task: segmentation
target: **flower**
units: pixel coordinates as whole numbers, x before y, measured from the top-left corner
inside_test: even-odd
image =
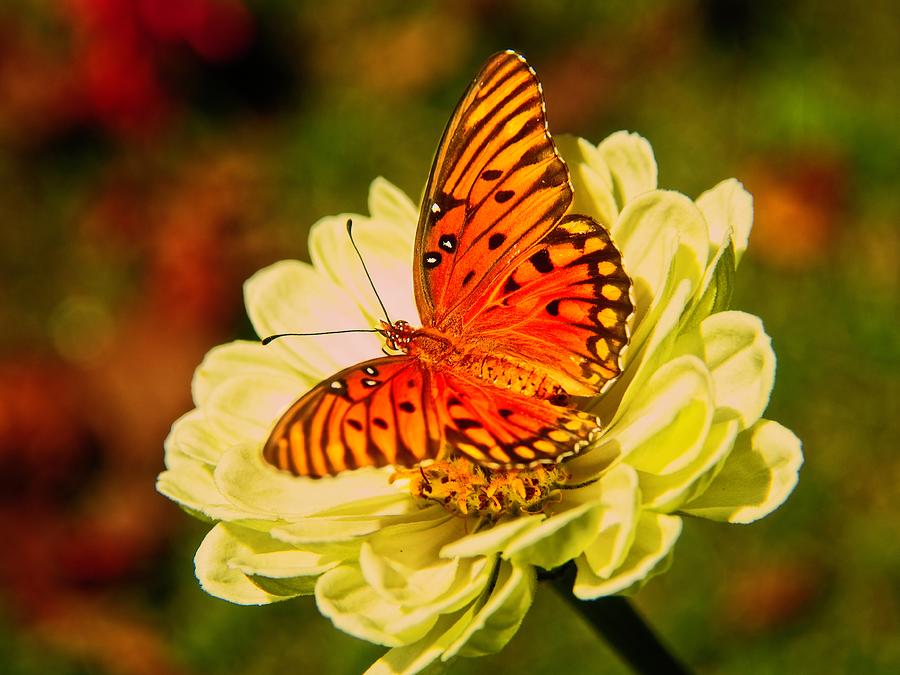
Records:
[[[240,340],[211,350],[192,381],[196,408],[176,422],[166,444],[166,471],[159,477],[158,490],[198,516],[216,522],[196,554],[196,574],[207,593],[238,603],[260,604],[313,593],[320,610],[345,632],[392,648],[370,669],[371,673],[416,672],[436,660],[496,652],[514,635],[533,598],[537,568],[551,569],[574,559],[577,569],[573,593],[582,600],[632,591],[667,566],[685,514],[734,523],[752,522],[776,509],[794,489],[802,459],[799,439],[778,423],[761,418],[774,382],[775,356],[758,317],[727,309],[735,269],[747,245],[752,217],[751,197],[736,180],[725,180],[693,201],[677,192],[657,190],[655,161],[649,143],[637,135],[619,131],[596,146],[582,139],[561,138],[558,145],[570,168],[576,196],[573,210],[609,224],[633,283],[637,310],[621,379],[593,405],[603,427],[591,446],[559,467],[559,474],[501,472],[481,481],[475,470],[446,463],[442,469],[464,488],[524,496],[523,485],[551,486],[537,508],[507,508],[498,501],[480,511],[462,487],[453,487],[455,510],[426,498],[415,472],[366,468],[320,479],[293,477],[262,462],[261,447],[282,411],[312,386],[339,369],[380,354],[381,339],[371,334],[293,338],[266,346]],[[298,329],[309,332],[375,325],[382,313],[344,231],[347,214],[323,219],[312,228],[309,245],[312,264],[283,260],[257,273],[244,286],[249,316],[260,336]],[[353,215],[355,237],[391,317],[416,318],[410,267],[417,216],[416,206],[387,180],[375,179],[369,195],[370,217]]]

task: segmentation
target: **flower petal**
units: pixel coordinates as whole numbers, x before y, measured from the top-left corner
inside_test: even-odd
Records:
[[[637,482],[635,472],[631,467],[620,464],[609,471],[598,480],[585,487],[568,492],[562,504],[565,509],[552,515],[536,526],[519,535],[504,548],[503,559],[511,559],[518,564],[529,564],[549,569],[556,567],[576,557],[592,543],[605,528],[612,527],[622,514],[617,512],[620,507],[633,510],[636,494]]]
[[[507,544],[522,533],[535,527],[544,520],[545,516],[541,515],[520,515],[480,531],[465,536],[443,547],[440,552],[440,556],[445,558],[460,557],[471,557],[483,555],[491,555],[503,551]]]
[[[584,558],[594,573],[601,577],[607,577],[622,564],[632,542],[640,514],[640,503],[641,499],[636,472],[626,464],[619,464],[602,477],[603,488],[601,498],[605,507],[596,538],[585,547]]]
[[[682,469],[693,461],[701,451],[714,414],[712,380],[703,362],[696,357],[685,355],[670,361],[653,375],[622,419],[603,438],[600,447],[608,443],[617,444],[620,454],[628,464],[643,472],[658,474],[669,474]]]
[[[371,182],[368,198],[368,209],[373,219],[393,223],[404,228],[411,233],[409,237],[414,238],[419,214],[416,204],[399,188],[383,177],[377,177]]]
[[[718,312],[704,320],[696,331],[681,336],[676,346],[676,353],[688,353],[697,355],[706,362],[713,380],[715,405],[719,408],[717,418],[725,412],[738,418],[743,430],[760,418],[768,403],[775,376],[775,357],[770,340],[759,317],[739,311]]]
[[[594,573],[584,555],[576,559],[577,574],[573,590],[574,596],[586,600],[621,592],[647,580],[654,571],[659,569],[658,564],[665,559],[680,534],[682,523],[678,517],[645,511],[640,516],[633,541],[625,560],[608,578],[603,578]]]
[[[675,472],[667,474],[639,473],[641,493],[645,507],[658,511],[667,513],[675,510],[695,494],[694,490],[702,478],[721,463],[731,450],[740,427],[735,419],[713,423],[705,440],[701,451],[690,464]]]
[[[195,372],[192,383],[193,401],[198,407],[202,407],[216,389],[234,377],[254,377],[262,381],[272,377],[281,379],[287,376],[296,378],[300,387],[304,390],[311,388],[318,380],[309,377],[289,367],[278,351],[252,341],[235,341],[214,348],[209,352]]]
[[[589,215],[607,228],[611,228],[618,218],[619,208],[612,191],[613,183],[608,166],[595,146],[585,139],[564,135],[555,138],[558,149],[569,167],[570,175],[574,190],[574,198],[569,212]]]
[[[288,519],[320,513],[336,507],[375,497],[396,494],[397,488],[389,483],[388,478],[391,468],[365,468],[343,472],[337,476],[320,478],[298,477],[279,470],[263,461],[260,446],[246,445],[233,448],[223,456],[215,471],[215,481],[220,491],[236,506],[251,512]]]
[[[592,409],[601,420],[608,420],[606,427],[608,433],[632,406],[634,399],[642,395],[646,388],[646,382],[669,357],[678,334],[679,320],[689,299],[691,288],[689,280],[676,281],[672,274],[658,303],[639,325],[625,353],[623,374],[606,394],[598,399]],[[581,457],[591,463],[594,458],[584,453],[569,464],[573,469],[580,466]],[[598,472],[603,467],[596,467]]]
[[[734,448],[719,472],[705,491],[681,509],[685,513],[710,519],[735,523],[749,523],[767,515],[781,505],[796,486],[799,470],[803,462],[800,440],[792,432],[776,422],[762,419],[739,435]]]
[[[199,519],[212,521],[225,520],[237,520],[246,514],[232,507],[215,489],[210,470],[202,465],[193,465],[164,471],[158,475],[155,488],[158,492],[177,503],[184,509]]]
[[[436,600],[416,605],[403,605],[387,600],[369,584],[358,566],[343,565],[326,572],[316,585],[316,599],[320,612],[331,619],[338,628],[358,637],[389,646],[402,646],[423,638],[437,622],[441,614],[457,611],[483,592],[489,582],[494,565],[492,560],[483,559],[469,560],[460,565],[450,589]]]
[[[740,182],[732,178],[724,181],[699,196],[696,202],[705,217],[709,227],[711,253],[725,242],[730,231],[734,245],[736,262],[739,262],[747,246],[753,219],[753,199]]]
[[[503,559],[512,560],[517,564],[530,564],[549,569],[559,566],[580,553],[595,536],[603,516],[603,508],[599,502],[587,502],[562,511],[545,520],[539,525],[513,540],[504,550]]]
[[[288,374],[280,376],[273,375],[262,379],[258,376],[234,376],[215,389],[210,395],[202,409],[211,433],[215,435],[227,446],[239,444],[263,444],[281,414],[305,392],[303,380]]]
[[[504,561],[500,565],[497,577],[490,596],[457,639],[444,653],[442,660],[447,661],[458,653],[466,657],[482,656],[496,652],[503,648],[516,633],[533,601],[536,588],[536,575],[532,567],[512,564]]]
[[[365,675],[410,675],[420,672],[443,655],[446,650],[471,623],[475,615],[477,607],[473,603],[465,611],[442,616],[430,631],[421,639],[409,645],[392,648],[366,670]]]
[[[258,531],[227,523],[218,523],[207,535],[195,555],[195,569],[198,580],[205,591],[214,596],[239,604],[268,604],[288,597],[266,592],[250,580],[232,561],[246,555],[283,550],[285,545]]]
[[[325,573],[316,584],[316,600],[321,613],[332,620],[336,627],[357,637],[376,643],[394,647],[410,643],[424,636],[437,621],[437,615],[429,612],[401,636],[392,634],[385,626],[405,619],[408,612],[399,606],[385,601],[368,585],[358,567],[347,565],[342,565]]]
[[[659,300],[663,289],[667,287],[678,245],[678,232],[664,217],[672,208],[667,192],[654,191],[629,204],[620,214],[614,228],[614,239],[623,256],[623,266],[634,283],[635,315],[635,325],[639,326],[642,320]]]
[[[354,515],[335,515],[330,517],[325,515],[307,516],[272,529],[272,536],[286,542],[299,545],[318,544],[334,544],[351,541],[376,532],[390,525],[432,517],[436,513],[446,513],[439,507],[430,510],[419,510],[407,494],[398,493],[350,503],[361,512]]]
[[[237,551],[230,561],[229,566],[242,572],[255,584],[265,591],[273,595],[283,596],[312,595],[319,576],[338,565],[355,552],[352,548],[343,549],[333,546],[328,548],[326,553],[309,550],[290,548],[280,548],[273,550],[252,550],[248,548]]]
[[[360,569],[369,585],[387,601],[406,605],[432,603],[449,591],[456,579],[461,559],[456,558],[450,559],[440,558],[437,553],[445,544],[463,535],[464,525],[462,520],[445,514],[439,518],[387,527],[370,537],[361,547],[359,558]]]
[[[238,520],[256,516],[231,504],[219,491],[213,478],[213,468],[183,455],[171,447],[166,455],[167,470],[161,473],[157,479],[156,487],[159,492],[199,516],[215,520]]]
[[[229,446],[227,442],[214,432],[204,413],[201,409],[193,409],[174,422],[171,430],[164,444],[166,451],[167,467],[170,456],[174,456],[176,452],[205,464],[214,465]]]
[[[625,131],[619,131],[609,136],[598,145],[598,150],[608,166],[613,180],[613,192],[621,208],[640,194],[657,188],[657,166],[650,143],[638,134]]]
[[[334,217],[325,217],[312,226],[309,238],[309,252],[315,268],[347,293],[360,308],[365,316],[364,323],[350,327],[367,328],[377,326],[379,321],[386,318],[372,287],[377,289],[391,319],[405,319],[418,324],[418,313],[414,299],[411,266],[416,225],[410,227],[408,223],[357,216],[353,216],[353,242],[347,235],[347,214]],[[365,268],[353,247],[354,240],[365,263]],[[372,278],[371,284],[366,274],[367,269]]]
[[[622,252],[625,271],[631,276],[634,286],[636,332],[633,338],[633,348],[638,348],[647,329],[641,325],[654,307],[668,300],[662,290],[674,291],[682,280],[689,280],[691,293],[695,293],[705,272],[709,246],[706,223],[700,211],[690,199],[677,192],[654,190],[631,201],[622,211],[614,229],[614,239]]]
[[[690,311],[685,312],[680,323],[680,332],[688,331],[712,314],[727,310],[730,304],[733,292],[736,264],[733,244],[729,236],[726,241],[717,251],[710,262],[698,289],[691,304]]]
[[[244,285],[245,304],[255,330],[261,337],[284,332],[311,332],[371,328],[372,324],[352,297],[343,289],[306,263],[288,260],[276,263],[254,274]],[[316,381],[321,380],[341,369],[370,358],[380,356],[381,340],[374,334],[345,334],[282,338],[267,347],[276,351],[299,372]]]
[[[667,300],[658,304],[639,326],[626,350],[624,372],[609,391],[597,401],[594,407],[596,413],[601,420],[609,420],[606,429],[611,429],[632,406],[634,400],[644,392],[647,380],[653,376],[658,367],[667,360],[677,337],[679,319],[688,300],[691,288],[689,280],[681,280],[670,293],[668,285],[664,293]],[[674,276],[669,279],[674,287]]]

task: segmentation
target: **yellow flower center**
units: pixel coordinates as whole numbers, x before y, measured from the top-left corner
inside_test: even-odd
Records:
[[[472,515],[488,516],[493,519],[509,514],[541,512],[548,502],[559,500],[559,488],[570,477],[561,465],[541,465],[527,469],[487,469],[462,456],[455,456],[448,459],[409,469],[399,469],[392,479],[408,478],[411,495],[419,499],[436,502],[455,515],[464,517]]]

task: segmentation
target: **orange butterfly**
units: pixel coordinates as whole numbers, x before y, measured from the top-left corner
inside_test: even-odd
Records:
[[[547,130],[542,90],[535,73],[520,55],[509,51],[491,56],[461,100],[442,137],[427,186],[418,225],[413,263],[415,298],[423,327],[416,329],[404,321],[383,322],[379,330],[397,355],[366,361],[335,374],[299,399],[279,420],[264,447],[264,458],[275,466],[302,476],[318,477],[366,466],[402,465],[406,467],[456,451],[491,469],[551,464],[577,452],[598,426],[595,418],[572,407],[570,396],[596,396],[620,374],[619,356],[627,342],[627,320],[632,313],[631,282],[623,270],[621,257],[603,227],[585,215],[566,215],[574,196],[568,172]]]

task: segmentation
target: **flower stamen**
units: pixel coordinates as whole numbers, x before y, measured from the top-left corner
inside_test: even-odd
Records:
[[[473,515],[486,516],[494,521],[504,515],[523,513],[532,514],[543,512],[546,504],[560,500],[559,490],[570,476],[561,465],[541,465],[525,469],[490,469],[477,464],[462,456],[453,457],[408,469],[400,469],[392,476],[392,480],[404,478],[409,479],[409,488],[412,495],[420,500],[439,503],[452,514],[462,517]]]

